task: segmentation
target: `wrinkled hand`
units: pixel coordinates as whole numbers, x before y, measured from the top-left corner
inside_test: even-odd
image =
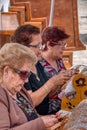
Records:
[[[41,117],[46,127],[47,128],[48,128],[56,124],[57,122],[58,124],[58,120],[55,115],[46,115],[48,116],[43,116]]]
[[[71,79],[71,77],[79,73],[79,70],[77,69],[70,69],[72,70],[68,70],[62,71],[57,75],[55,77],[57,80],[58,81],[58,85],[62,85],[66,83],[67,81]],[[57,83],[57,82],[56,81],[56,83]]]
[[[58,74],[54,76],[49,80],[51,85],[52,83],[54,87],[53,88],[54,90],[59,87],[61,87],[69,81],[74,75],[78,73],[78,70],[76,69],[72,69],[70,70],[66,70],[62,71]]]
[[[54,77],[54,84],[57,85],[62,85],[68,81],[71,77],[71,75],[69,71],[67,70],[65,71],[63,71],[59,73],[59,74],[54,76],[53,79]]]
[[[61,110],[56,113],[56,117],[59,119],[66,117],[69,117],[71,113],[71,112],[65,110]]]

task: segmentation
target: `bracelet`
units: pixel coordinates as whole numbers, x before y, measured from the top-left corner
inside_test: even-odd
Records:
[[[49,90],[46,84],[43,88],[44,88],[47,94],[49,93]]]

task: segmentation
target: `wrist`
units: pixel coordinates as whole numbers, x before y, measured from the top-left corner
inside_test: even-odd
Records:
[[[47,95],[49,93],[49,89],[47,85],[45,83],[44,87],[43,87]]]

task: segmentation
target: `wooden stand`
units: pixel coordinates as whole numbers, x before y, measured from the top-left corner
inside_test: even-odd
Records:
[[[84,50],[85,48],[85,47],[81,42],[79,38],[79,32],[78,23],[79,25],[78,20],[78,8],[77,1],[79,0],[55,0],[54,14],[53,19],[53,23],[54,27],[55,25],[60,27],[64,29],[70,36],[70,37],[67,41],[67,46],[66,50],[68,51],[79,50]],[[29,0],[30,3],[31,1],[32,9],[32,16],[35,17],[45,17],[43,16],[47,17],[48,22],[49,24],[49,15],[51,0],[47,0],[47,1],[45,0],[44,2],[41,0],[37,0],[37,3],[36,0]],[[16,0],[16,1],[20,1],[20,0]],[[21,0],[21,1],[25,1],[23,0]],[[25,0],[26,1],[28,0]]]

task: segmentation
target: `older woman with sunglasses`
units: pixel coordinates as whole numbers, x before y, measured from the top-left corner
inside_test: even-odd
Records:
[[[38,58],[38,61],[36,65],[37,72],[38,78],[33,72],[31,75],[28,82],[24,85],[25,87],[28,91],[31,96],[32,100],[33,100],[34,104],[36,107],[37,112],[42,115],[51,114],[54,112],[52,110],[50,114],[49,111],[49,98],[48,94],[53,90],[57,88],[57,87],[62,85],[72,76],[67,72],[63,72],[58,75],[56,75],[50,79],[47,77],[44,71],[44,69],[39,61],[41,58],[41,49],[44,47],[41,45],[41,41],[42,42],[39,28],[36,27],[28,24],[29,25],[23,25],[17,28],[11,37],[11,41],[13,42],[17,42],[26,46],[32,50],[34,51]]]
[[[54,115],[41,117],[39,116],[34,108],[33,103],[29,95],[25,89],[23,87],[25,81],[26,83],[31,72],[31,70],[34,66],[37,60],[36,56],[35,55],[31,50],[24,46],[17,43],[6,43],[0,50],[0,130],[45,130],[56,123],[57,123],[57,120],[55,116]]]

